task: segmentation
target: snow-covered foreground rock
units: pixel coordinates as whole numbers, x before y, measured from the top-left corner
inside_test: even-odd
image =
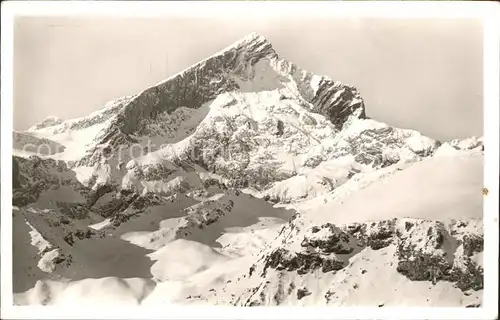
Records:
[[[480,306],[482,302],[483,270],[482,186],[484,145],[480,137],[441,143],[414,130],[400,129],[367,117],[363,100],[356,88],[303,70],[278,56],[268,41],[254,33],[209,58],[136,95],[115,100],[87,117],[65,121],[52,117],[24,132],[14,132],[13,180],[14,300],[18,305],[102,305],[213,304],[244,306],[267,305]]]

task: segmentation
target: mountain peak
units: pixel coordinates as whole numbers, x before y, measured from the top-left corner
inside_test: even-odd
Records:
[[[284,99],[288,96],[309,110],[324,115],[337,129],[341,129],[348,118],[365,118],[363,99],[354,87],[346,86],[327,77],[315,75],[302,69],[290,62],[280,58],[268,40],[258,32],[252,32],[216,53],[134,96],[120,111],[107,127],[96,138],[94,148],[89,150],[87,156],[80,159],[79,164],[89,165],[100,159],[98,147],[109,143],[114,146],[123,142],[134,142],[133,136],[150,136],[150,124],[158,122],[157,118],[171,113],[181,107],[194,110],[198,109],[221,94],[231,92],[255,93],[264,92],[280,92]]]
[[[249,41],[270,42],[265,38],[265,37],[260,34],[256,32],[253,32],[242,38],[242,40]]]
[[[236,54],[240,54],[244,52],[248,52],[252,55],[260,54],[266,56],[277,56],[277,55],[273,48],[271,43],[263,36],[257,32],[253,32],[241,38],[205,60],[207,60],[219,56],[227,54],[227,52],[235,52]]]

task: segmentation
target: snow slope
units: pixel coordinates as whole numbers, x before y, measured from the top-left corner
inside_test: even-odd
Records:
[[[482,191],[482,156],[469,155],[463,158],[451,157],[445,161],[432,158],[401,171],[397,170],[382,180],[372,180],[367,186],[348,195],[335,197],[335,190],[329,199],[335,204],[321,206],[310,203],[298,205],[297,210],[301,213],[280,231],[278,236],[255,260],[251,267],[232,278],[233,282],[216,288],[216,293],[206,292],[199,297],[200,302],[242,305],[316,305],[329,304],[342,306],[357,305],[371,306],[410,305],[437,306],[455,306],[480,305],[482,297]],[[419,187],[419,176],[429,184],[416,194],[406,191],[407,187]],[[361,202],[366,205],[353,207]]]
[[[391,207],[386,197],[368,191],[375,188],[390,195],[391,181],[396,178],[401,185],[412,184],[415,179],[410,170],[419,175],[425,174],[429,184],[435,184],[448,189],[451,194],[464,194],[464,189],[470,189],[468,197],[455,197],[445,203],[439,195],[430,191],[427,201],[406,201],[407,211],[385,217],[381,216],[366,221],[365,217],[343,220],[336,219],[332,211],[327,211],[318,206],[316,213],[306,208],[288,224],[278,223],[271,228],[257,224],[244,228],[233,227],[216,240],[224,244],[221,248],[215,248],[190,240],[177,240],[162,247],[149,256],[156,261],[151,270],[160,281],[146,299],[138,299],[132,303],[154,304],[163,303],[196,303],[248,305],[252,304],[309,305],[327,304],[347,306],[351,305],[384,306],[410,305],[429,306],[463,306],[480,304],[482,294],[480,281],[481,277],[477,278],[478,283],[462,284],[467,288],[463,292],[458,286],[462,283],[449,280],[414,280],[398,271],[398,265],[402,265],[400,249],[396,244],[409,236],[408,246],[413,248],[414,255],[425,254],[441,257],[444,252],[455,266],[472,265],[481,267],[482,231],[481,206],[477,207],[469,216],[450,218],[449,213],[470,206],[471,196],[475,202],[482,196],[476,189],[481,186],[480,180],[470,185],[469,179],[482,170],[481,157],[472,155],[457,161],[456,168],[469,170],[445,170],[451,162],[428,160],[401,171],[397,170],[380,181],[371,177],[371,183],[368,187],[333,201],[345,201],[336,208],[343,210],[343,205],[350,206],[348,199],[364,192],[369,192],[362,199],[383,211]],[[290,253],[301,252],[306,256],[311,253],[304,245],[305,238],[310,246],[325,249],[335,232],[352,230],[360,224],[365,235],[372,238],[371,242],[365,239],[360,248],[357,239],[351,235],[344,247],[354,247],[354,253],[347,254],[345,267],[335,272],[323,272],[324,262],[317,262],[317,267],[306,262],[288,265],[286,258],[279,256],[285,269],[278,271],[279,266],[269,265],[263,277],[262,272],[274,251],[287,249]],[[440,204],[439,211],[426,218],[408,213],[433,201]],[[54,296],[67,296],[64,290],[50,289]],[[258,239],[263,239],[251,249],[245,247]],[[447,172],[452,174],[430,175],[435,171]],[[294,268],[312,268],[304,273]],[[18,297],[21,304],[28,293]],[[127,294],[125,287],[117,298]],[[382,232],[395,228],[388,236]],[[435,250],[436,241],[444,243]],[[58,297],[49,303],[61,303]],[[415,267],[416,278],[421,267]],[[252,293],[253,288],[260,288]],[[250,276],[252,265],[254,270]]]
[[[404,170],[398,170],[388,178],[361,190],[343,199],[340,203],[336,202],[320,203],[316,201],[300,204],[300,211],[307,211],[309,215],[319,219],[323,217],[325,222],[339,223],[362,222],[369,220],[381,220],[399,217],[408,217],[434,220],[482,218],[482,202],[483,154],[470,154],[465,156],[443,157],[434,157],[415,164]],[[366,202],[374,204],[366,207]],[[328,212],[334,213],[327,216]]]

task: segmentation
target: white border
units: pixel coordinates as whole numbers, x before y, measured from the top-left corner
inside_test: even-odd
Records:
[[[133,2],[119,1],[105,2],[83,1],[53,2],[24,1],[20,2],[2,2],[1,47],[1,179],[1,294],[1,318],[6,319],[85,319],[100,318],[121,319],[166,318],[187,319],[200,318],[223,319],[252,319],[256,318],[281,319],[330,319],[334,318],[347,319],[376,318],[397,319],[491,319],[498,318],[498,217],[499,139],[499,72],[500,6],[493,2],[362,2],[255,2],[251,1],[237,2],[220,1],[206,2]],[[116,309],[66,309],[59,307],[12,307],[12,267],[11,263],[12,249],[12,206],[10,201],[12,193],[12,164],[11,160],[12,142],[13,69],[13,17],[18,14],[34,16],[100,15],[116,17],[156,17],[177,16],[200,17],[228,17],[228,10],[258,17],[278,15],[337,17],[434,18],[475,18],[484,20],[484,112],[485,164],[484,183],[490,192],[485,198],[484,214],[485,234],[485,288],[482,308],[334,308],[302,307],[254,308],[214,307],[172,306],[155,308],[123,307]]]
[[[211,17],[215,18],[234,17],[237,13],[244,16],[253,15],[260,17],[293,16],[298,19],[305,16],[322,17],[342,17],[346,18],[359,17],[425,18],[482,18],[494,11],[498,10],[494,2],[448,1],[429,1],[425,2],[415,1],[396,2],[392,1],[360,2],[356,1],[337,2],[333,1],[292,1],[284,3],[279,1],[167,1],[163,2],[149,1],[74,1],[70,3],[57,1],[21,1],[17,2],[6,2],[1,5],[8,10],[10,14],[14,13],[32,16],[63,16],[74,15],[95,17],[99,15],[109,17],[159,17],[164,18],[168,16],[176,17],[180,16],[204,18]]]
[[[0,197],[1,211],[0,216],[1,220],[0,245],[1,253],[0,257],[1,279],[0,283],[1,287],[1,314],[0,318],[4,318],[4,310],[7,310],[9,306],[13,304],[12,295],[13,290],[12,283],[12,207],[11,197],[12,199],[12,149],[13,143],[12,139],[13,121],[13,19],[11,8],[7,8],[2,2],[1,9],[1,90],[0,96],[1,100],[1,170],[1,199]]]
[[[485,267],[484,277],[485,287],[483,299],[484,307],[498,312],[498,295],[499,223],[499,180],[500,176],[499,167],[499,127],[500,77],[499,73],[500,67],[500,23],[499,6],[497,6],[484,22],[483,44],[484,56],[483,80],[484,112],[484,142],[485,146],[484,169],[484,187],[490,190],[484,201],[484,251]]]

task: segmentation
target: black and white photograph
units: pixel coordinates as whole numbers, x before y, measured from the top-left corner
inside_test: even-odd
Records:
[[[209,3],[158,2],[159,11],[153,15],[134,13],[114,15],[112,9],[96,14],[74,10],[18,13],[10,18],[8,54],[2,32],[2,309],[31,308],[58,310],[92,310],[137,307],[169,310],[176,307],[230,308],[236,317],[259,307],[319,307],[332,315],[342,308],[373,308],[373,313],[355,315],[369,318],[392,308],[454,308],[456,315],[495,315],[498,303],[498,44],[487,45],[489,20],[471,10],[454,15],[386,16],[330,13],[341,6],[307,2],[235,2]],[[483,3],[486,12],[498,18],[499,6]],[[492,66],[488,68],[488,50],[494,50]]]

